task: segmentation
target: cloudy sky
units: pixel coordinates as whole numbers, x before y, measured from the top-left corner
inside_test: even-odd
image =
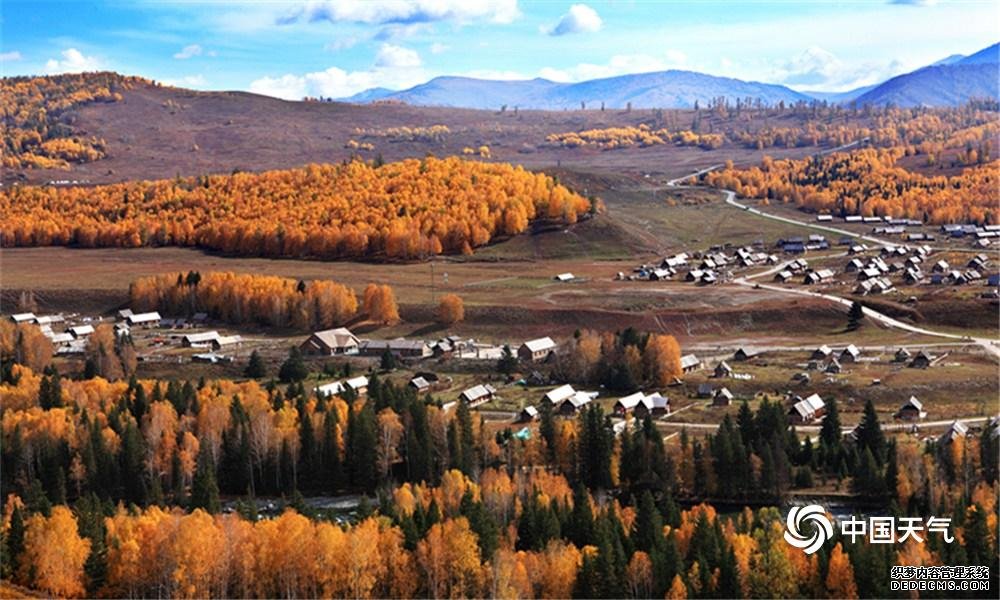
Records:
[[[307,96],[344,97],[372,87],[403,89],[443,74],[510,79],[544,78],[571,81],[674,68],[786,85],[799,90],[840,91],[877,82],[952,55],[971,53],[1000,40],[1000,1],[880,0],[777,2],[614,0],[577,2],[510,0],[331,0],[271,2],[132,0],[60,2],[44,0],[2,0],[0,63],[4,76],[104,69],[145,76],[179,86],[216,90],[246,90],[292,99]]]

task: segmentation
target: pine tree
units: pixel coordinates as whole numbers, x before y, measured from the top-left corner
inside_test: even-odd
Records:
[[[862,306],[858,301],[854,301],[851,305],[848,314],[848,330],[855,330],[859,328],[864,315]]]
[[[636,549],[649,553],[662,551],[664,542],[663,533],[663,523],[662,516],[657,508],[651,493],[647,490],[642,495],[639,501],[635,521],[633,527],[633,536]]]
[[[579,483],[573,488],[573,506],[570,516],[567,536],[578,548],[594,544],[594,517],[591,507],[589,494],[584,486]]]
[[[298,346],[294,346],[290,349],[288,358],[282,364],[279,371],[279,378],[281,382],[286,383],[298,382],[307,378],[309,374],[308,368],[305,364],[300,350]]]
[[[885,438],[880,425],[878,417],[871,399],[868,399],[865,405],[862,418],[857,430],[857,446],[859,453],[866,449],[871,451],[875,459],[877,464],[881,465],[885,459]]]
[[[518,364],[518,360],[512,351],[509,345],[505,344],[502,349],[501,357],[498,361],[497,366],[497,371],[502,374],[509,375],[513,373],[517,368]]]
[[[250,356],[248,364],[244,372],[245,376],[252,379],[259,379],[267,376],[265,363],[257,350],[255,349]]]
[[[337,432],[338,416],[334,407],[329,407],[324,416],[322,448],[323,478],[323,489],[331,493],[336,493],[345,486],[341,453],[337,439]]]
[[[206,448],[199,452],[197,469],[194,476],[189,505],[190,511],[200,508],[212,514],[216,514],[221,510],[221,506],[215,471],[211,464]]]

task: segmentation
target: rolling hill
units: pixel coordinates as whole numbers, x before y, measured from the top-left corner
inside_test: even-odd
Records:
[[[841,102],[856,101],[860,104],[891,104],[903,107],[926,106],[954,106],[962,104],[973,98],[990,98],[1000,101],[1000,44],[995,44],[967,56],[959,54],[949,56],[921,69],[892,78],[851,98],[840,99]]]
[[[952,64],[929,66],[913,72],[894,77],[856,98],[857,104],[891,104],[902,107],[929,106],[956,106],[964,103],[973,98],[985,98],[1000,99],[1000,84],[998,84],[998,63],[966,63],[959,61]]]
[[[496,109],[505,104],[523,109],[557,110],[578,108],[583,104],[594,106],[604,103],[607,108],[624,109],[630,104],[634,108],[692,108],[696,102],[703,106],[718,97],[725,97],[732,101],[745,98],[758,99],[768,105],[809,101],[810,97],[783,86],[708,75],[689,71],[671,70],[666,71],[626,75],[573,83],[560,83],[540,78],[514,81],[477,79],[464,77],[439,77],[409,89],[386,94],[370,90],[346,99],[351,102],[365,103],[378,99],[398,100],[412,105]]]

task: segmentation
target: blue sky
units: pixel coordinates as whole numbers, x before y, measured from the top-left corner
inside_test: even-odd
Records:
[[[376,86],[402,89],[442,74],[513,79],[540,77],[568,81],[675,68],[787,85],[798,90],[839,91],[877,82],[956,53],[968,54],[1000,40],[1000,1],[868,0],[829,2],[742,2],[622,0],[577,2],[508,0],[346,0],[266,2],[146,1],[59,2],[43,0],[2,0],[0,59],[3,75],[35,74],[104,69],[145,76],[179,86],[217,90],[248,90],[286,98],[320,95],[339,98]]]

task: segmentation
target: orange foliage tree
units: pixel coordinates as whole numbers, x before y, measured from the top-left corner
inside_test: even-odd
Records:
[[[437,321],[444,325],[451,325],[464,320],[464,304],[462,298],[455,294],[444,294],[441,299],[437,311]]]
[[[5,246],[79,245],[87,247],[196,246],[244,256],[343,258],[374,257],[417,259],[440,253],[469,252],[496,237],[523,233],[530,218],[548,218],[573,223],[591,208],[589,202],[548,177],[507,164],[430,158],[412,159],[377,167],[358,161],[340,165],[313,165],[289,170],[113,184],[85,188],[73,187],[13,186],[0,189],[0,235]]]

